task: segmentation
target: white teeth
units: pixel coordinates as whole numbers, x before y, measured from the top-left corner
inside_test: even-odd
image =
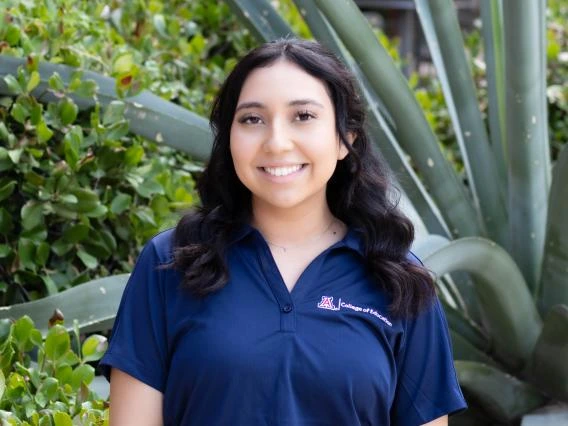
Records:
[[[277,167],[273,168],[271,167],[263,167],[263,170],[270,174],[274,176],[285,176],[295,172],[301,169],[303,165],[294,165],[296,166],[282,167]]]

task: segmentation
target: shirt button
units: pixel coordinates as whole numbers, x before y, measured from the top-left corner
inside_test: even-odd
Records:
[[[282,307],[282,311],[285,313],[290,313],[293,309],[293,308],[291,304],[287,304]]]

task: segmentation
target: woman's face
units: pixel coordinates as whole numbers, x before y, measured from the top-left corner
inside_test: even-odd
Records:
[[[235,169],[240,181],[251,191],[254,208],[266,208],[289,209],[301,206],[308,208],[324,208],[326,200],[325,193],[327,183],[334,171],[338,160],[343,159],[349,152],[341,142],[336,131],[334,106],[323,82],[312,76],[293,63],[283,60],[279,60],[270,66],[256,69],[249,74],[241,90],[230,132],[230,147]]]

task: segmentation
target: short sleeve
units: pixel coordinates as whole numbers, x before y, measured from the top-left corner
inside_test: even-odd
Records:
[[[467,406],[459,386],[455,371],[447,323],[439,301],[436,297],[431,306],[414,318],[407,320],[403,343],[397,357],[398,381],[395,396],[391,410],[392,424],[398,426],[416,426],[424,424],[442,416],[464,410]]]
[[[160,281],[159,258],[152,240],[143,249],[138,259],[124,291],[110,338],[109,348],[99,363],[99,368],[110,381],[110,368],[116,368],[160,391],[164,391],[165,383],[167,351],[166,321],[164,304],[165,296]]]

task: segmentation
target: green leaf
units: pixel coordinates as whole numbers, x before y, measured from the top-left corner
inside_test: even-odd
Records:
[[[20,238],[18,242],[18,255],[21,267],[34,271],[36,270],[35,255],[36,252],[34,243],[30,240],[25,238]]]
[[[568,197],[566,193],[566,182],[568,182],[568,146],[564,146],[558,157],[554,170],[554,175],[550,191],[545,245],[539,296],[540,308],[546,313],[551,307],[557,304],[568,304],[568,222],[565,215],[568,210]]]
[[[16,25],[12,24],[9,25],[8,24],[4,34],[4,38],[7,43],[12,46],[13,46],[17,45],[20,41],[21,36],[21,32],[20,28]]]
[[[75,390],[81,387],[82,382],[83,383],[88,386],[94,378],[94,368],[87,364],[82,364],[75,368],[73,371],[71,379],[71,385]]]
[[[2,234],[6,235],[10,233],[13,228],[13,222],[11,214],[5,209],[2,207],[0,207],[0,234]]]
[[[164,189],[156,180],[152,179],[145,179],[142,184],[137,186],[135,189],[138,194],[145,198],[151,198],[155,194],[164,194]]]
[[[98,89],[98,86],[95,80],[90,79],[81,81],[80,85],[74,90],[74,94],[80,97],[86,98],[90,98],[94,97]]]
[[[132,53],[123,53],[116,58],[113,62],[113,66],[112,70],[113,74],[127,74],[133,69],[134,65],[134,61]]]
[[[106,130],[105,135],[106,139],[111,140],[118,140],[128,134],[129,128],[128,122],[123,121],[112,124]]]
[[[29,79],[26,86],[26,92],[29,93],[33,90],[39,85],[40,81],[40,75],[37,71],[33,71],[30,75]]]
[[[537,296],[542,263],[546,228],[547,203],[551,177],[551,166],[547,116],[546,79],[544,43],[542,39],[545,19],[544,10],[540,3],[530,0],[503,0],[503,12],[505,41],[506,93],[506,112],[507,142],[509,166],[509,184],[510,244],[512,256],[521,269],[533,296]]]
[[[96,361],[100,360],[106,351],[108,346],[108,342],[106,337],[99,335],[90,335],[84,342],[82,346],[82,350],[83,362],[87,362]]]
[[[24,229],[28,230],[34,228],[39,225],[43,224],[43,206],[42,204],[32,200],[30,200],[22,207],[21,212],[22,225]]]
[[[48,275],[42,275],[41,278],[44,284],[47,291],[48,296],[50,296],[58,293],[58,289],[56,284],[52,278]]]
[[[251,32],[257,40],[263,42],[287,36],[293,36],[294,32],[280,16],[267,0],[229,0],[227,3],[235,13]]]
[[[491,241],[472,237],[453,241],[423,259],[424,265],[437,276],[442,276],[448,273],[459,271],[467,272],[475,276],[476,292],[482,304],[487,324],[495,349],[501,361],[516,370],[525,365],[535,346],[542,327],[542,323],[521,272],[507,252]]]
[[[39,243],[36,249],[36,263],[37,265],[42,267],[46,265],[49,255],[50,249],[50,245],[44,241]]]
[[[8,156],[10,159],[14,164],[18,164],[20,160],[23,150],[22,148],[18,148],[16,149],[8,150],[7,152]]]
[[[98,259],[85,251],[81,249],[77,250],[77,255],[80,259],[86,268],[91,269],[95,269],[98,265]]]
[[[488,116],[489,122],[491,145],[502,182],[507,182],[507,165],[506,128],[505,89],[505,49],[503,39],[503,29],[502,0],[497,1],[480,2],[480,9],[482,21],[482,30],[483,40],[489,103],[489,112]]]
[[[22,94],[23,90],[16,78],[13,75],[9,74],[3,77],[4,81],[6,84],[10,92],[10,94],[17,95]]]
[[[47,334],[45,342],[45,354],[47,359],[51,361],[56,362],[62,358],[70,349],[70,338],[68,333],[64,326],[58,324],[50,328]]]
[[[64,136],[63,143],[66,162],[74,169],[80,158],[80,152],[83,141],[83,135],[81,127],[77,126],[73,126],[68,133]]]
[[[439,77],[464,163],[469,188],[474,198],[474,205],[479,206],[480,215],[490,238],[503,246],[508,242],[507,227],[508,223],[505,192],[505,182],[501,180],[490,146],[486,128],[479,109],[475,86],[467,59],[455,6],[452,0],[417,0],[416,6],[425,36]]]
[[[18,123],[23,124],[25,124],[26,120],[29,115],[29,113],[26,108],[23,107],[21,103],[17,102],[13,104],[10,114]]]
[[[71,426],[73,425],[71,417],[66,413],[61,411],[57,411],[53,413],[54,425],[57,426]]]
[[[134,166],[136,165],[143,159],[144,155],[144,150],[142,146],[138,145],[133,145],[126,150],[125,155],[125,163],[129,165]]]
[[[14,189],[17,185],[17,181],[11,181],[4,185],[4,186],[0,187],[0,201],[2,201],[6,199],[12,194]]]
[[[55,72],[49,78],[48,83],[50,88],[55,91],[60,92],[64,92],[65,88],[65,85],[59,73]]]
[[[62,237],[65,241],[70,243],[75,244],[85,239],[88,235],[90,227],[88,225],[80,224],[73,225],[64,231]]]
[[[45,407],[48,402],[56,399],[58,393],[59,383],[57,379],[53,377],[47,377],[37,391],[36,396],[36,401],[41,407]]]
[[[568,401],[568,364],[566,361],[568,358],[568,306],[564,305],[557,305],[551,308],[544,321],[543,329],[536,346],[528,370],[530,371],[531,381],[544,390],[552,397],[561,401]]]
[[[11,333],[16,342],[17,345],[20,352],[26,352],[32,349],[33,345],[30,340],[31,332],[35,329],[34,324],[30,317],[26,315],[26,316],[20,318],[13,324]]]
[[[118,215],[129,209],[132,202],[132,198],[130,195],[119,192],[113,199],[111,203],[110,209],[112,213]]]
[[[51,245],[51,249],[56,255],[61,256],[62,256],[69,252],[73,247],[73,243],[70,243],[62,239],[58,239]]]
[[[126,108],[126,104],[122,101],[111,101],[108,105],[104,110],[103,120],[102,125],[107,126],[122,121],[124,118],[124,113]]]
[[[503,423],[509,423],[529,412],[543,405],[546,400],[544,396],[532,386],[517,379],[493,367],[480,363],[468,361],[454,361],[460,385],[465,390],[494,418]]]
[[[61,201],[67,204],[76,204],[78,203],[78,199],[75,195],[71,194],[62,194],[57,198]]]
[[[157,226],[155,221],[154,214],[152,210],[146,207],[139,207],[134,211],[134,215],[144,224],[150,225],[153,226]]]
[[[43,144],[44,143],[50,140],[53,135],[53,131],[48,127],[44,121],[42,121],[36,126],[36,130],[38,137],[39,142]]]
[[[68,96],[59,101],[58,106],[58,116],[61,122],[64,126],[71,124],[76,120],[78,113],[78,108],[76,104]]]
[[[68,206],[73,209],[79,213],[86,213],[90,212],[94,210],[100,205],[100,201],[97,193],[89,189],[79,188],[75,188],[70,191],[78,199],[78,203]]]

